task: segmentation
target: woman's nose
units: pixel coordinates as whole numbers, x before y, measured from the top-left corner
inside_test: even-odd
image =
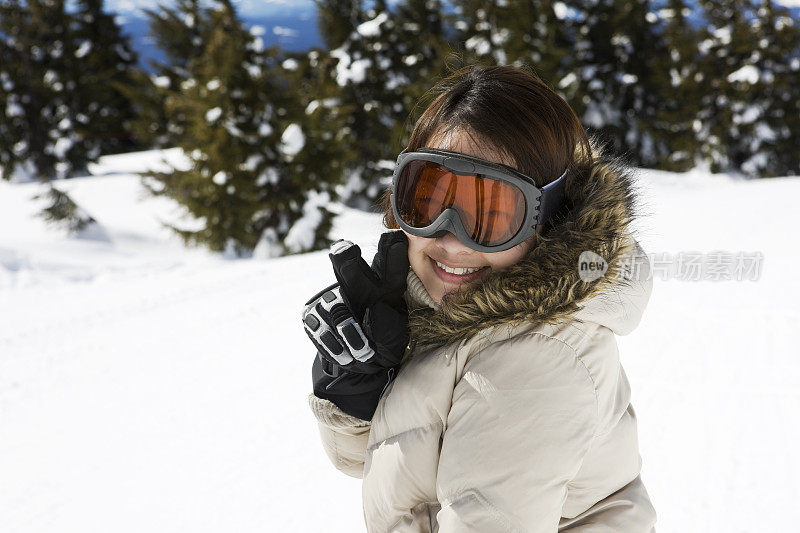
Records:
[[[459,240],[453,233],[447,232],[444,235],[435,239],[435,243],[450,256],[471,254],[472,250],[459,241]]]

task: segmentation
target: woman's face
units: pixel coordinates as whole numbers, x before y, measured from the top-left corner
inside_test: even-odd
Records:
[[[536,235],[512,248],[501,252],[487,253],[475,251],[461,243],[456,236],[448,232],[444,236],[436,238],[425,238],[411,235],[405,232],[409,242],[408,256],[411,267],[418,276],[434,301],[440,303],[445,294],[479,284],[491,271],[499,271],[516,263],[528,253],[535,242]],[[429,142],[428,147],[455,151],[494,162],[515,166],[513,161],[509,161],[495,152],[475,143],[468,134],[454,133],[448,137],[435,139]],[[448,273],[439,266],[437,262],[451,268],[481,268],[476,272],[464,274]]]

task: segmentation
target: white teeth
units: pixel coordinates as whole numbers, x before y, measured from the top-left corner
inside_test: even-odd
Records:
[[[475,272],[479,270],[484,267],[468,268],[452,268],[445,265],[437,261],[435,261],[439,267],[447,272],[452,274],[463,275]]]

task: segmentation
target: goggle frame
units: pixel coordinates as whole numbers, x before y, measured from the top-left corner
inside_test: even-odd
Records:
[[[542,188],[537,187],[532,178],[507,165],[488,161],[461,153],[442,149],[421,148],[413,152],[408,152],[404,149],[398,156],[392,179],[392,190],[390,201],[395,219],[399,226],[409,234],[425,238],[434,238],[442,236],[447,232],[454,234],[465,246],[482,253],[492,253],[504,251],[514,247],[535,235],[537,225],[544,224],[562,203],[567,170],[557,179]],[[399,213],[395,193],[398,189],[398,181],[405,166],[412,161],[431,161],[440,165],[455,175],[470,176],[482,175],[488,178],[509,183],[521,191],[524,197],[526,210],[522,225],[517,232],[507,241],[498,245],[488,246],[475,242],[465,228],[457,210],[451,207],[444,209],[430,225],[420,228],[414,227],[405,223]]]

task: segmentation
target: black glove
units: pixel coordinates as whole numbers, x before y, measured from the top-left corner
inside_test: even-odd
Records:
[[[333,244],[329,255],[338,283],[323,290],[307,302],[302,315],[305,330],[317,348],[317,356],[312,366],[312,376],[315,396],[330,400],[346,413],[370,421],[382,393],[394,377],[408,343],[408,317],[404,297],[408,268],[408,241],[403,231],[393,231],[382,234],[371,268],[362,258],[360,248],[349,241],[340,240]]]

